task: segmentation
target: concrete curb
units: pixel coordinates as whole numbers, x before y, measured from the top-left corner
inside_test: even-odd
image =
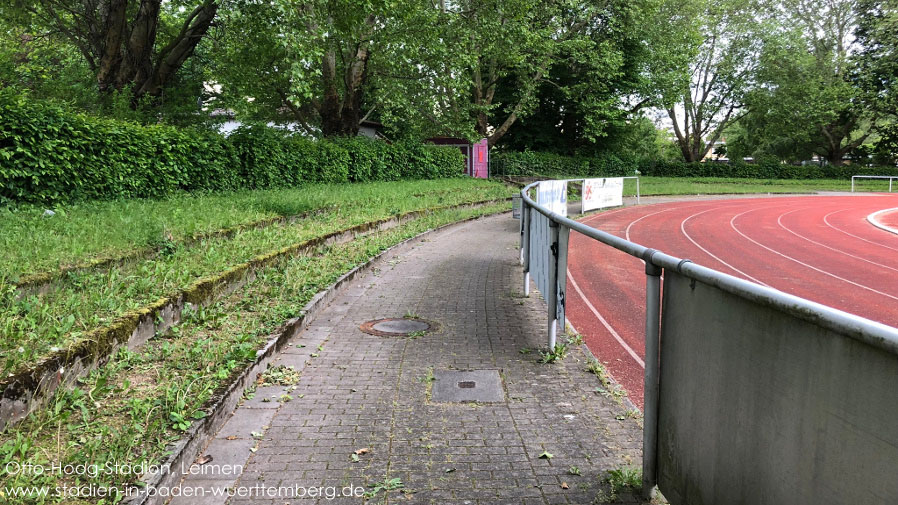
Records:
[[[121,316],[108,325],[91,331],[67,348],[51,354],[34,366],[16,372],[0,381],[0,432],[42,405],[47,398],[61,385],[67,385],[106,363],[110,357],[122,346],[134,349],[179,323],[183,309],[188,306],[206,305],[232,293],[255,278],[255,272],[281,260],[321,246],[343,243],[369,233],[386,230],[401,225],[403,220],[412,220],[432,212],[477,207],[511,200],[501,199],[482,201],[408,212],[401,215],[361,224],[302,242],[276,251],[261,255],[227,270],[198,280],[186,288]]]
[[[898,229],[884,224],[879,221],[879,217],[880,215],[892,212],[898,212],[898,207],[895,208],[885,209],[869,214],[866,218],[872,225],[880,229],[896,234],[898,234]]]
[[[169,457],[159,465],[159,469],[169,469],[167,473],[159,472],[151,474],[144,479],[146,486],[140,493],[125,502],[131,505],[162,505],[171,497],[151,495],[148,489],[162,489],[175,487],[185,475],[180,469],[188,468],[212,440],[228,419],[242,397],[244,392],[266,368],[288,341],[303,331],[318,315],[336,297],[355,279],[383,262],[387,256],[405,250],[427,236],[442,230],[491,215],[506,213],[509,211],[501,212],[468,218],[431,229],[396,244],[349,271],[326,289],[317,293],[303,308],[301,316],[288,320],[279,331],[269,336],[268,342],[257,353],[255,362],[243,370],[231,383],[224,387],[209,400],[206,417],[193,423],[183,438],[168,447]]]

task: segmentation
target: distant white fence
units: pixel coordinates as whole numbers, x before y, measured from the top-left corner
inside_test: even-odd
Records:
[[[891,194],[893,187],[893,181],[898,179],[898,176],[881,176],[859,175],[855,175],[851,177],[851,192],[855,192],[855,179],[889,179],[889,191]]]

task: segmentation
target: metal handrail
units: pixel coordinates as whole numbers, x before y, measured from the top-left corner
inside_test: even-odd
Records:
[[[898,354],[898,329],[855,315],[765,286],[741,279],[725,273],[641,245],[610,234],[552,212],[538,204],[526,193],[539,182],[524,187],[521,192],[523,204],[533,208],[554,222],[644,261],[651,250],[650,261],[656,267],[673,269],[685,276],[764,305],[777,308],[821,327],[843,333],[857,340],[894,354]]]
[[[535,182],[521,189],[521,259],[524,266],[524,292],[529,295],[529,281],[530,213],[534,210],[549,219],[554,226],[567,228],[644,261],[646,276],[645,351],[643,457],[643,493],[648,498],[656,484],[660,358],[660,318],[661,300],[660,277],[664,269],[670,269],[686,277],[764,306],[773,307],[794,317],[839,333],[892,354],[898,355],[898,329],[858,316],[723,273],[607,233],[550,211],[530,198],[529,191],[540,183]],[[555,347],[554,303],[547,294],[542,294],[550,304],[549,347]],[[557,249],[559,233],[554,233]],[[565,276],[559,270],[554,276]],[[566,264],[566,250],[562,255]]]

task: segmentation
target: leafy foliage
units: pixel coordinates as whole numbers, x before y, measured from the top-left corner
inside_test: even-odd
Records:
[[[34,103],[9,93],[1,93],[0,102],[0,203],[21,202],[53,203],[63,201],[139,197],[163,197],[180,191],[249,189],[297,186],[309,182],[336,182],[448,177],[461,175],[463,164],[460,152],[455,149],[409,143],[378,145],[377,140],[349,139],[339,142],[313,141],[278,130],[259,126],[244,127],[227,139],[211,131],[155,125],[146,127],[130,122],[99,119],[83,114],[69,112],[57,106]]]
[[[781,163],[778,159],[768,157],[751,164],[740,162],[733,163],[693,162],[628,158],[621,158],[614,155],[592,156],[566,156],[550,153],[528,151],[519,153],[508,152],[494,155],[493,164],[496,175],[522,176],[599,177],[633,176],[637,171],[644,176],[667,177],[706,177],[772,179],[816,179],[829,178],[846,179],[854,175],[898,175],[898,167],[890,166],[873,167],[853,165],[795,165]]]
[[[753,157],[772,156],[793,161],[806,160],[817,155],[836,165],[870,138],[880,118],[869,109],[868,99],[857,84],[857,68],[851,58],[852,28],[859,20],[855,0],[824,1],[820,0],[777,0],[764,3],[764,15],[776,20],[776,29],[765,35],[756,75],[757,85],[746,97],[747,115],[741,125],[745,133],[734,138],[735,151]]]

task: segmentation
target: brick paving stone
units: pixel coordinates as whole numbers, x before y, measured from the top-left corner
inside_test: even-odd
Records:
[[[233,427],[243,427],[253,415],[252,409],[273,409],[256,419],[269,427],[249,457],[235,486],[336,486],[369,486],[399,478],[404,488],[379,492],[366,503],[518,504],[590,503],[610,497],[610,489],[597,478],[620,466],[641,466],[641,429],[636,421],[623,417],[629,405],[595,394],[599,379],[586,372],[587,354],[575,346],[559,364],[539,364],[537,353],[521,354],[520,349],[545,346],[546,309],[537,292],[522,298],[521,269],[517,260],[518,223],[507,214],[453,226],[397,251],[339,295],[281,354],[278,362],[295,366],[302,374],[289,403],[263,402],[257,396],[238,407]],[[434,370],[498,370],[506,398],[500,403],[434,403],[430,397]],[[439,324],[439,329],[416,337],[377,337],[360,332],[359,325],[373,319],[404,316],[411,313]],[[261,496],[230,499],[229,504],[300,503],[364,503],[364,497],[271,499]],[[618,496],[619,502],[641,503],[636,497]],[[264,395],[278,395],[283,388],[265,388]],[[553,454],[553,459],[539,459],[543,451]],[[580,476],[570,473],[577,466]]]

